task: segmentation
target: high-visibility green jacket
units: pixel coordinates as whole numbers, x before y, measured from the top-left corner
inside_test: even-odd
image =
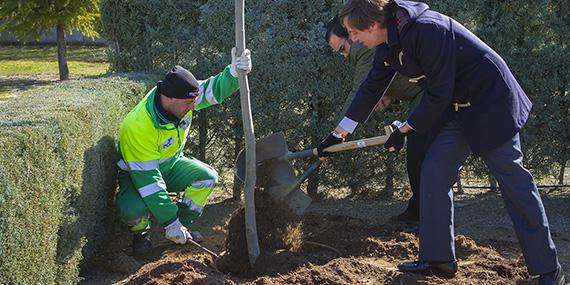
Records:
[[[126,117],[121,124],[120,131],[119,148],[121,159],[118,163],[119,168],[130,173],[131,180],[146,204],[150,211],[160,224],[164,224],[175,219],[178,208],[169,198],[166,185],[161,173],[171,168],[178,158],[182,156],[192,118],[193,111],[188,112],[178,123],[167,122],[158,112],[155,103],[155,96],[159,96],[155,86],[143,99]],[[220,103],[239,89],[238,79],[230,75],[230,68],[228,65],[221,73],[206,80],[200,82],[200,94],[196,102],[196,111]]]

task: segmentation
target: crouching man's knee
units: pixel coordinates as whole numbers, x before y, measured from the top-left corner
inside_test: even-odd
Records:
[[[150,227],[150,217],[148,209],[143,204],[142,207],[136,203],[125,203],[121,204],[117,203],[117,211],[120,218],[125,224],[127,224],[131,232],[138,233],[147,231]]]
[[[127,224],[132,232],[144,232],[150,228],[149,211],[146,205],[140,196],[134,190],[129,188],[130,189],[122,189],[117,196],[115,202],[116,207],[118,215],[123,222]]]
[[[192,183],[192,185],[186,188],[182,202],[178,204],[178,216],[183,225],[187,227],[190,227],[194,220],[199,217],[202,213],[205,205],[207,201],[218,181],[218,177],[217,176],[210,179],[202,180]]]

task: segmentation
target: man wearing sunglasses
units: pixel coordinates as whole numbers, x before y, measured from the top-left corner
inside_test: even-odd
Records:
[[[352,89],[344,104],[343,109],[340,114],[344,114],[350,105],[359,87],[372,67],[374,56],[374,50],[368,48],[362,44],[350,40],[347,30],[343,27],[338,16],[335,16],[327,23],[325,39],[334,52],[345,57],[355,67]],[[407,138],[407,147],[406,166],[412,195],[404,212],[391,218],[391,221],[398,222],[417,222],[419,219],[419,192],[420,184],[421,166],[427,146],[427,134],[414,133]],[[382,99],[376,104],[375,111],[384,111],[389,104],[395,100],[401,100],[410,102],[410,112],[420,101],[422,90],[416,83],[411,82],[409,78],[396,74]]]
[[[118,214],[134,234],[133,245],[133,254],[138,255],[148,253],[151,248],[149,231],[151,214],[164,227],[166,238],[178,244],[184,244],[189,239],[200,240],[201,236],[196,232],[190,233],[189,228],[195,219],[201,215],[206,202],[218,180],[218,174],[212,167],[192,157],[186,157],[183,152],[194,112],[222,102],[239,89],[237,69],[250,73],[251,69],[250,51],[246,50],[238,57],[232,49],[232,63],[218,74],[202,81],[196,80],[192,73],[178,65],[173,67],[126,117],[120,128],[119,151],[121,158],[118,164],[120,169],[119,178],[119,190],[115,201]],[[182,201],[174,204],[168,194],[174,193],[183,193]]]

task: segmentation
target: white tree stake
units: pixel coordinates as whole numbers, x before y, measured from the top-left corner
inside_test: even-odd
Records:
[[[242,70],[237,69],[239,80],[242,118],[246,147],[246,174],[244,190],[245,202],[245,213],[246,235],[250,265],[253,267],[260,253],[257,231],[255,213],[255,197],[256,167],[255,140],[253,124],[247,75]],[[245,48],[244,4],[244,0],[235,0],[235,22],[236,54],[240,55]]]

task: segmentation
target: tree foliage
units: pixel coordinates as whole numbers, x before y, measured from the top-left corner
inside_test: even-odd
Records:
[[[69,70],[67,64],[66,53],[65,34],[70,33],[73,29],[81,31],[84,34],[91,37],[98,35],[97,27],[99,26],[99,0],[28,0],[24,1],[12,0],[3,0],[0,4],[0,17],[3,21],[0,25],[0,31],[6,31],[14,33],[17,39],[24,42],[35,39],[39,39],[41,35],[49,32],[54,28],[56,28],[58,50],[58,63],[60,80],[67,80],[69,77]]]
[[[24,1],[16,0],[4,0],[0,2],[0,18],[3,22],[0,26],[0,30],[14,33],[18,40],[25,41],[39,39],[41,35],[49,32],[60,23],[65,27],[65,32],[69,33],[73,30],[78,30],[87,36],[94,37],[99,35],[98,30],[100,14],[99,11],[99,0],[28,0]]]
[[[101,9],[102,26],[105,37],[112,41],[112,49],[110,50],[111,66],[112,70],[132,70],[156,72],[162,73],[174,64],[180,64],[191,67],[198,51],[197,24],[199,13],[199,8],[206,0],[101,0]]]

